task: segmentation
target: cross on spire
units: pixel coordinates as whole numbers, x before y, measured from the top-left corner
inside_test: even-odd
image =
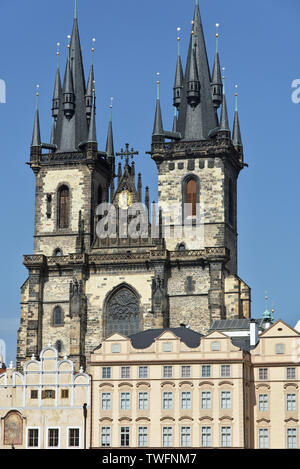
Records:
[[[120,153],[116,153],[116,156],[120,156],[123,159],[124,156],[126,160],[126,166],[128,166],[129,161],[129,157],[131,157],[133,159],[134,156],[139,154],[139,152],[138,151],[134,151],[134,149],[129,150],[129,145],[127,142],[125,145],[125,152],[122,147]]]

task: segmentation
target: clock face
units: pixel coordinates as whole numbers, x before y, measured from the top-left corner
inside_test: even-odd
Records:
[[[118,197],[118,205],[120,209],[127,210],[132,204],[132,193],[126,190],[125,190],[121,192]]]

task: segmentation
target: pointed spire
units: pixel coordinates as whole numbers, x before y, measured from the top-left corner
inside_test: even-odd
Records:
[[[173,105],[178,109],[181,103],[183,86],[183,79],[184,81],[182,62],[181,63],[180,46],[180,35],[179,35],[181,28],[177,27],[178,35],[177,39],[178,47],[178,52],[175,78],[173,90]]]
[[[193,28],[192,33],[192,51],[190,57],[189,72],[187,78],[187,86],[188,84],[187,93],[187,99],[188,103],[193,109],[199,104],[200,100],[200,83],[199,79],[197,62],[196,55],[196,48],[194,38],[195,33]]]
[[[93,99],[91,116],[89,128],[89,132],[88,136],[87,143],[97,143],[96,128],[95,109],[95,90],[93,87]]]
[[[159,78],[157,81],[157,92],[156,107],[154,125],[153,132],[153,136],[162,136],[164,135],[163,128],[162,117],[160,103],[160,83]],[[159,76],[159,73],[157,73],[158,78]]]
[[[33,135],[32,140],[31,147],[40,147],[41,145],[40,127],[39,114],[39,85],[37,85],[36,98],[36,108],[34,124]]]
[[[147,186],[145,190],[145,205],[147,209],[148,213],[148,216],[149,218],[150,204],[149,187]]]
[[[233,129],[233,136],[232,141],[233,139],[233,145],[239,147],[243,146],[242,141],[240,126],[239,120],[238,105],[238,94],[236,90],[235,97],[235,111]],[[237,84],[235,87],[236,87],[237,90]]]
[[[222,106],[220,124],[220,130],[222,131],[226,131],[230,132],[227,107],[225,89],[225,76],[223,76],[223,89]]]
[[[212,97],[215,109],[217,110],[220,106],[222,102],[222,77],[221,73],[220,60],[219,56],[218,49],[219,31],[218,33],[219,24],[217,22],[216,27],[217,27],[216,40],[216,53],[214,63],[212,78]]]
[[[75,5],[75,15],[72,34],[68,48],[69,52],[68,62],[63,86],[64,102],[66,95],[67,85],[73,86],[73,96],[71,93],[71,103],[64,103],[64,107],[61,107],[57,120],[56,133],[56,142],[58,146],[58,152],[69,152],[78,151],[78,145],[82,142],[86,141],[88,136],[88,124],[86,116],[86,107],[85,98],[86,92],[84,72],[80,40],[79,35],[77,16],[77,5]],[[70,114],[68,109],[66,108],[70,108]]]
[[[56,121],[57,118],[59,113],[61,96],[62,91],[61,86],[60,70],[59,63],[59,57],[60,53],[59,50],[60,44],[58,41],[57,46],[57,66],[55,82],[54,89],[52,104],[52,115]]]
[[[209,132],[218,126],[218,121],[212,100],[211,91],[211,76],[208,61],[203,29],[198,2],[196,2],[194,17],[193,21],[194,39],[191,38],[190,42],[182,94],[183,98],[180,106],[178,120],[178,131],[184,140],[201,140],[208,139]],[[193,53],[196,57],[197,69],[200,83],[201,97],[200,103],[193,109],[187,102],[188,84]],[[196,48],[192,46],[195,39]]]
[[[121,162],[119,162],[118,167],[118,184],[120,183],[122,176],[122,167]]]
[[[113,131],[112,122],[112,116],[113,102],[113,98],[111,98],[110,111],[110,116],[108,129],[106,145],[106,152],[108,157],[114,157],[115,154],[114,149]]]
[[[93,44],[91,49],[92,55],[91,63],[89,75],[86,92],[85,98],[86,108],[86,113],[88,120],[90,119],[92,110],[93,93],[94,83],[94,75],[93,58],[95,50],[95,49],[94,45],[96,40],[94,37],[92,40]]]

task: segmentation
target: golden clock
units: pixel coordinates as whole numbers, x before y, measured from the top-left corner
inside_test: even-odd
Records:
[[[119,192],[118,200],[118,204],[119,208],[123,210],[127,210],[132,204],[132,193],[127,190],[123,190],[120,194]]]

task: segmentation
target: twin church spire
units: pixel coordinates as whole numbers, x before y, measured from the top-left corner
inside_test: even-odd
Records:
[[[86,85],[78,25],[77,4],[75,0],[75,9],[72,35],[68,36],[70,40],[68,47],[68,55],[64,77],[63,84],[61,82],[61,78],[59,60],[59,42],[57,54],[58,58],[53,97],[52,102],[52,111],[53,123],[50,144],[44,144],[40,142],[40,137],[38,109],[37,108],[34,128],[32,146],[50,149],[54,153],[67,153],[80,151],[84,145],[90,143],[97,144],[96,127],[96,104],[93,59],[91,65],[88,80]],[[112,123],[110,118],[108,133],[108,138],[112,140]],[[94,53],[94,44],[95,40],[93,38],[92,57]],[[113,141],[110,147],[110,154],[113,150]],[[112,157],[115,155],[111,154],[108,156]]]
[[[167,137],[186,141],[207,140],[219,131],[231,133],[228,121],[228,115],[225,90],[222,79],[218,46],[219,36],[218,30],[216,36],[216,52],[212,74],[211,76],[198,0],[196,1],[185,73],[183,71],[180,50],[180,38],[178,33],[178,52],[174,85],[173,90],[173,104],[175,108],[175,113],[173,125],[173,133],[165,132],[160,124],[161,116],[159,99],[157,101],[153,136],[158,136],[158,128],[161,137]],[[233,144],[242,147],[241,140],[238,112],[236,108],[233,129]],[[218,115],[218,110],[221,105],[221,112],[220,121]]]

